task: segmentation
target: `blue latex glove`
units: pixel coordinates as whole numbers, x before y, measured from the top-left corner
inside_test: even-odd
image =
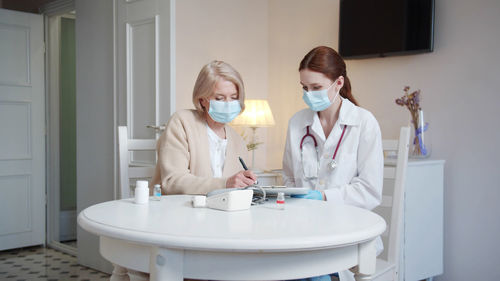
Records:
[[[310,278],[311,281],[331,281],[331,277],[328,275],[321,275],[323,276],[318,276]]]
[[[323,276],[319,276],[307,278],[294,280],[295,281],[331,281],[331,279],[330,275],[321,275]]]
[[[309,190],[307,194],[293,195],[291,196],[294,198],[299,198],[315,200],[323,200],[323,193],[322,195],[321,191],[315,190]]]

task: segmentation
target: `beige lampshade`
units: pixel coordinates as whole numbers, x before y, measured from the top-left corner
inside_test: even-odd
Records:
[[[267,127],[275,125],[275,122],[270,108],[267,100],[254,100],[250,99],[245,101],[245,109],[243,113],[233,120],[231,124],[236,126],[259,127]]]

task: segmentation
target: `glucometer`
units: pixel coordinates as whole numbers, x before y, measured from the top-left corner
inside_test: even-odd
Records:
[[[199,196],[193,196],[192,201],[193,207],[198,208],[203,207],[220,210],[227,211],[235,211],[246,210],[250,208],[252,201],[253,193],[252,189],[229,188],[227,189],[221,189],[210,192],[205,196],[197,195]]]

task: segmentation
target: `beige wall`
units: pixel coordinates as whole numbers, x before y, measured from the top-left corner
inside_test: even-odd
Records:
[[[286,136],[288,121],[293,114],[306,106],[302,99],[302,91],[299,83],[298,66],[304,55],[315,46],[322,45],[337,46],[338,14],[338,1],[326,0],[269,0],[269,101],[276,120],[276,126],[269,130],[269,136],[266,141],[269,145],[267,152],[267,168],[282,168],[282,159]]]
[[[247,98],[266,98],[268,87],[268,50],[267,46],[268,34],[267,0],[183,0],[176,2],[176,99],[176,109],[193,108],[192,99],[192,90],[198,74],[202,66],[215,59],[226,61],[235,67],[243,77]],[[256,157],[261,164],[265,160],[265,146],[258,150]],[[265,139],[265,129],[258,131],[260,138]]]
[[[405,125],[408,119],[406,111],[394,105],[394,98],[400,96],[404,85],[422,89],[422,106],[430,123],[429,133],[432,140],[432,158],[446,160],[445,171],[445,224],[444,275],[436,280],[500,280],[500,259],[499,253],[500,222],[498,218],[500,193],[499,151],[500,133],[498,129],[500,97],[498,82],[500,75],[500,54],[498,50],[500,43],[500,2],[496,0],[441,0],[436,2],[435,47],[434,53],[410,56],[349,61],[348,70],[354,85],[354,89],[362,104],[373,112],[381,124],[383,135],[387,137],[396,136],[398,126]]]
[[[397,136],[399,127],[408,124],[408,111],[394,104],[394,99],[402,95],[402,88],[406,85],[422,90],[422,106],[430,123],[429,135],[432,140],[432,159],[446,159],[445,178],[445,225],[444,274],[436,280],[496,280],[500,278],[499,258],[500,244],[497,240],[500,235],[500,221],[497,217],[500,212],[498,201],[500,197],[499,149],[500,133],[498,129],[500,97],[498,82],[500,75],[500,28],[500,3],[496,0],[481,0],[472,2],[464,0],[436,0],[435,51],[427,54],[347,61],[354,94],[363,106],[374,113],[382,128],[383,137],[390,138]],[[272,145],[268,152],[271,158],[268,162],[274,167],[278,167],[285,136],[286,121],[296,111],[305,106],[302,102],[296,69],[302,56],[313,46],[324,44],[337,48],[338,25],[338,1],[314,0],[314,7],[308,7],[304,1],[295,0],[270,0],[269,11],[269,84],[271,105],[276,112],[277,127],[270,136]]]
[[[436,0],[435,51],[427,54],[347,61],[354,94],[363,106],[374,113],[380,124],[384,138],[396,137],[399,127],[408,124],[408,112],[394,104],[394,99],[402,95],[402,88],[406,85],[422,90],[422,106],[430,123],[429,135],[432,142],[432,159],[446,159],[445,178],[445,225],[444,274],[436,280],[500,280],[500,244],[497,239],[500,235],[499,204],[500,192],[499,153],[500,133],[498,129],[500,97],[498,82],[500,75],[500,16],[500,3],[496,0]],[[246,83],[249,98],[268,98],[277,123],[274,128],[258,130],[268,145],[258,150],[257,157],[268,168],[280,168],[288,118],[305,106],[301,98],[297,69],[299,61],[312,47],[324,44],[337,48],[338,26],[338,0],[237,0],[185,0],[177,2],[177,108],[191,107],[191,90],[200,66],[214,58],[227,60],[240,70]],[[229,16],[228,20],[223,20],[221,16]]]
[[[302,101],[297,69],[300,60],[308,50],[319,44],[336,45],[338,22],[338,2],[329,0],[312,0],[308,1],[296,0],[214,0],[208,1],[198,0],[177,1],[176,39],[176,109],[193,108],[191,98],[193,86],[201,66],[214,59],[225,60],[234,66],[242,75],[245,83],[247,98],[268,98],[277,125],[271,128],[259,128],[257,132],[258,138],[265,143],[256,150],[256,166],[262,169],[280,168],[288,119],[297,111],[305,106]],[[241,128],[236,129],[241,132]]]

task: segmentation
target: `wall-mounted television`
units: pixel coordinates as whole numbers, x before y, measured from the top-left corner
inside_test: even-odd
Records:
[[[433,52],[434,16],[434,0],[340,0],[339,35],[339,54],[345,58],[358,58],[379,57],[429,52]]]

